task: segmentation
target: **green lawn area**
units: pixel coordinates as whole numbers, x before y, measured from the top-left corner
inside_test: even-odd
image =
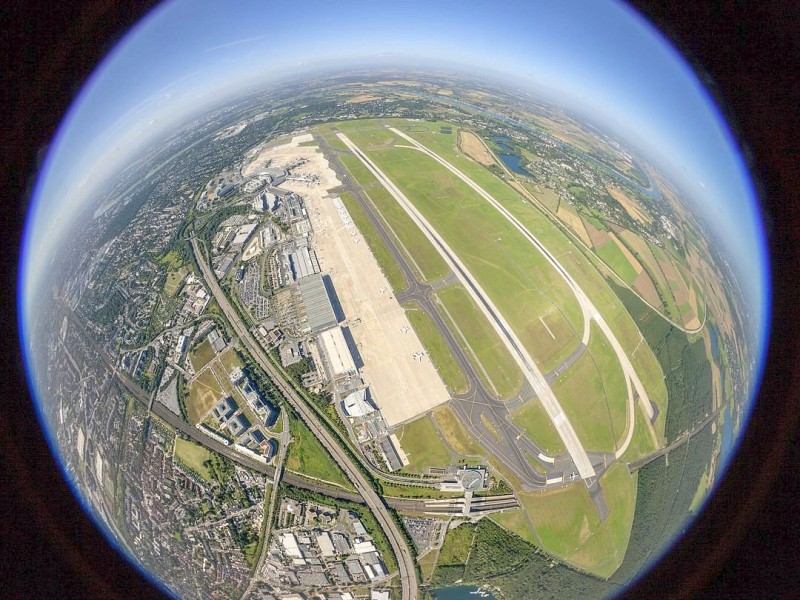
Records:
[[[181,267],[182,262],[179,254],[175,250],[171,250],[163,256],[157,259],[160,264],[165,265],[169,269],[175,270]]]
[[[557,455],[565,453],[566,449],[555,427],[538,398],[532,398],[513,413],[512,418],[515,424],[522,428],[526,435],[532,439],[548,453],[552,455]]]
[[[430,578],[437,563],[439,553],[439,549],[430,551],[418,559],[418,563],[422,574],[423,580],[427,581]]]
[[[557,336],[545,345],[530,327],[537,317],[557,307],[574,329],[582,326],[582,319],[576,299],[560,276],[503,215],[442,166],[418,151],[404,148],[395,148],[390,150],[375,150],[369,155],[394,183],[399,186],[460,258],[513,326],[531,354],[547,369],[550,362],[568,354],[567,347],[573,340],[566,336]],[[549,349],[554,344],[563,351]]]
[[[403,426],[395,432],[400,443],[410,462],[403,470],[419,473],[424,473],[430,466],[446,468],[452,463],[452,453],[441,438],[429,416],[424,416]]]
[[[613,240],[609,240],[596,250],[597,255],[618,275],[629,285],[633,283],[637,276],[637,272],[622,252],[622,251]]]
[[[356,226],[365,240],[394,291],[398,292],[406,288],[406,282],[403,273],[386,245],[379,235],[377,231],[361,205],[353,195],[346,192],[340,196]]]
[[[203,373],[193,379],[189,386],[186,402],[187,413],[190,423],[194,424],[198,423],[206,412],[223,397],[223,392],[210,369],[206,369]]]
[[[293,440],[289,447],[286,462],[286,469],[313,478],[320,479],[349,489],[353,488],[345,474],[309,429],[298,419],[294,418],[289,422]]]
[[[627,387],[620,363],[608,339],[593,321],[591,328],[591,335],[588,345],[587,351],[591,356],[600,375],[609,420],[618,444],[624,440],[628,401],[627,394]]]
[[[466,377],[459,367],[442,336],[427,313],[415,302],[404,305],[408,317],[429,355],[438,373],[451,393],[457,394],[467,392],[468,384]]]
[[[203,463],[211,458],[212,454],[208,449],[190,440],[185,440],[178,437],[175,440],[174,456],[178,460],[194,471],[210,484],[213,480],[211,472]]]
[[[537,541],[526,514],[522,508],[517,508],[512,510],[501,512],[491,514],[490,518],[499,525],[505,529],[514,533],[530,543],[536,545]]]
[[[242,368],[244,364],[235,349],[228,347],[220,354],[219,359],[221,363],[229,374],[236,367]]]
[[[626,466],[615,462],[599,480],[610,510],[609,517],[601,523],[585,485],[581,482],[549,492],[520,494],[523,504],[531,519],[542,544],[548,551],[589,572],[603,578],[609,577],[619,566],[623,559],[630,534],[636,498],[636,477],[630,475]]]
[[[203,367],[215,357],[215,353],[208,339],[205,339],[192,350],[189,355],[189,358],[193,368],[196,373],[200,371]]]
[[[543,371],[547,372],[573,350],[582,330],[582,317],[570,290],[566,290],[568,301],[561,301],[562,282],[559,278],[555,287],[548,285],[549,278],[557,277],[549,266],[542,272],[534,271],[531,255],[543,260],[530,246],[518,245],[496,225],[497,211],[490,207],[490,211],[481,210],[478,205],[486,202],[479,198],[470,205],[470,196],[459,195],[452,181],[440,188],[438,184],[439,172],[433,172],[429,182],[413,182],[413,187],[425,193],[425,210],[445,217],[428,218],[432,223],[447,223],[447,230],[465,244],[480,248],[479,256],[472,256],[469,247],[463,253],[455,241],[450,245],[462,257],[472,257],[468,266],[481,282],[484,275],[506,287],[526,288],[534,295],[529,298],[508,293],[511,289],[504,289],[507,304],[496,302],[516,331],[524,330],[523,340],[528,347],[533,343],[532,354]],[[593,301],[629,356],[650,397],[658,405],[660,415],[654,427],[662,436],[667,405],[666,390],[661,369],[650,348],[645,344],[640,345],[640,335],[636,325],[605,279],[560,229],[536,206],[520,200],[519,194],[490,172],[457,151],[455,126],[452,134],[440,134],[440,126],[453,124],[441,122],[419,124],[399,119],[387,119],[389,123],[404,131],[450,162],[482,187],[526,226],[557,258]],[[400,173],[403,180],[414,180],[417,172],[429,173],[429,169],[419,169],[421,152],[384,145],[383,149],[362,149],[400,186],[393,174]],[[357,121],[342,127],[357,145],[362,138],[370,145],[388,141],[385,131],[375,132],[383,127],[375,121]],[[534,310],[542,301],[535,298],[538,289],[546,292],[552,312]],[[517,270],[496,268],[498,261],[516,263]],[[537,317],[542,316],[555,337],[554,342]],[[597,228],[606,229],[603,224],[590,217]],[[473,215],[473,222],[468,224],[466,214]],[[652,251],[664,260],[659,248]],[[406,184],[402,189],[412,198]],[[522,264],[517,253],[525,254]],[[397,138],[395,143],[407,143]],[[527,270],[520,265],[531,265]]]
[[[630,445],[621,458],[625,462],[627,462],[654,451],[657,449],[650,434],[646,416],[644,414],[638,402],[636,403],[634,433]]]
[[[173,297],[176,293],[181,283],[188,273],[188,268],[183,266],[174,271],[170,271],[167,275],[164,287],[165,294],[169,297]]]
[[[454,324],[453,330],[457,339],[461,338],[462,346],[489,388],[496,390],[500,397],[508,398],[518,391],[523,381],[522,373],[510,354],[486,318],[466,291],[461,285],[453,285],[439,290],[436,294],[444,318]]]
[[[553,392],[587,451],[614,451],[616,447],[615,442],[624,434],[625,418],[624,411],[621,419],[613,419],[608,407],[618,402],[622,403],[623,411],[628,397],[614,398],[614,402],[609,402],[604,389],[604,379],[596,364],[591,350],[587,349],[566,373],[560,376],[551,386]],[[595,336],[603,335],[593,327],[590,349]]]
[[[435,409],[432,415],[436,422],[447,444],[457,453],[465,457],[485,457],[490,455],[481,445],[470,436],[458,418],[448,406],[444,405]]]
[[[690,511],[695,515],[700,508],[708,493],[708,472],[704,472],[701,478],[690,506]]]

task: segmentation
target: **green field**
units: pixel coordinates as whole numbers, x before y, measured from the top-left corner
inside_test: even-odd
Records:
[[[211,458],[212,454],[208,449],[190,440],[185,440],[179,437],[175,437],[175,443],[174,454],[175,458],[194,471],[210,484],[213,480],[212,473],[204,463]]]
[[[461,285],[453,285],[439,290],[436,295],[440,305],[440,309],[445,319],[454,324],[453,332],[461,341],[467,356],[473,363],[489,389],[494,389],[501,398],[508,398],[518,391],[523,381],[522,373],[505,346],[486,318],[466,291]]]
[[[596,250],[597,255],[624,281],[630,285],[634,282],[638,274],[625,256],[620,248],[613,240],[610,240]]]
[[[609,285],[588,260],[556,225],[535,206],[521,201],[518,194],[488,170],[476,164],[458,151],[455,142],[455,132],[452,136],[437,134],[442,122],[429,123],[425,130],[401,119],[387,119],[386,121],[407,133],[454,165],[480,185],[525,225],[554,254],[565,269],[574,277],[596,306],[601,307],[604,320],[611,326],[629,356],[639,345],[640,336],[635,323]],[[632,362],[649,396],[659,405],[660,415],[656,423],[656,429],[662,436],[667,400],[662,371],[652,351],[642,344],[633,357]],[[595,225],[602,230],[607,228],[598,221]],[[546,365],[539,364],[543,371],[549,370]],[[546,331],[539,338],[545,339]]]
[[[298,419],[293,418],[290,422],[290,428],[293,440],[289,447],[286,462],[286,469],[308,477],[323,480],[349,489],[353,489],[345,474],[336,463],[312,432]]]
[[[591,351],[587,348],[583,355],[571,366],[569,370],[552,383],[551,388],[581,441],[587,451],[615,451],[616,442],[624,432],[625,424],[625,408],[627,400],[626,393],[610,402],[604,390],[604,378],[599,370]],[[609,407],[616,403],[621,402],[623,411],[621,420],[615,420]],[[602,335],[593,324],[591,346],[595,337]]]
[[[600,479],[600,484],[610,511],[609,516],[601,523],[585,485],[578,483],[550,492],[521,494],[522,500],[544,548],[580,568],[603,578],[609,577],[622,563],[630,535],[636,497],[636,477],[630,475],[626,466],[615,462]]]
[[[457,453],[464,457],[483,457],[488,456],[487,451],[476,441],[470,436],[457,417],[449,407],[445,405],[434,410],[433,417],[447,444]]]
[[[227,372],[230,373],[235,368],[241,368],[244,364],[235,349],[231,348],[228,348],[222,352],[219,357],[220,362]]]
[[[452,393],[458,394],[466,392],[468,388],[468,383],[466,377],[459,367],[442,336],[427,313],[416,303],[409,303],[404,306],[408,318],[426,350],[434,366],[445,384]]]
[[[529,437],[542,447],[544,451],[551,455],[557,455],[565,453],[566,449],[555,427],[538,398],[532,398],[513,413],[512,419],[525,433]]]
[[[419,473],[424,473],[430,466],[446,468],[453,461],[451,452],[441,438],[429,416],[424,416],[402,427],[395,432],[400,443],[410,462],[403,470]]]
[[[517,535],[521,538],[530,543],[535,545],[537,542],[535,534],[528,519],[526,512],[522,508],[517,508],[512,510],[494,513],[490,517],[492,520],[505,529]]]
[[[474,535],[474,526],[470,525],[461,525],[448,531],[445,537],[444,543],[440,550],[438,564],[442,566],[453,565],[465,565],[468,558]]]
[[[548,370],[571,352],[576,342],[573,331],[582,328],[582,317],[576,299],[563,280],[540,253],[532,250],[531,245],[509,221],[468,186],[436,161],[416,150],[395,146],[369,147],[369,130],[350,131],[351,138],[408,197],[461,259],[514,328],[532,355],[544,370]],[[564,321],[562,325],[554,324],[555,339],[551,338],[537,317],[554,311],[555,318]],[[519,204],[519,195],[503,183],[503,196],[512,194]],[[472,176],[476,166],[471,164],[467,174]],[[407,143],[396,137],[398,145]],[[453,138],[441,134],[440,138]]]
[[[177,292],[181,283],[188,273],[188,268],[182,266],[177,270],[168,272],[164,287],[164,293],[169,297],[173,297]]]
[[[189,359],[196,374],[198,372],[215,357],[215,353],[208,339],[205,339],[192,350],[189,355]]]
[[[439,552],[438,550],[432,550],[419,558],[417,562],[418,562],[422,576],[424,582],[429,580],[433,572],[438,560]]]
[[[374,255],[379,266],[395,292],[405,289],[406,285],[405,277],[390,251],[380,236],[361,205],[352,194],[344,192],[340,196],[352,219]]]
[[[187,415],[191,424],[195,424],[199,422],[204,414],[223,397],[223,391],[220,387],[211,369],[207,369],[193,379],[189,386],[186,402]]]

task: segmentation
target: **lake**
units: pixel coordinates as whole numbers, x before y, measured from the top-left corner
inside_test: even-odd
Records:
[[[520,164],[523,159],[518,155],[513,153],[513,148],[507,144],[512,140],[505,136],[493,136],[491,139],[496,143],[502,152],[497,154],[506,167],[513,172],[521,175],[530,176],[531,174],[520,166]]]

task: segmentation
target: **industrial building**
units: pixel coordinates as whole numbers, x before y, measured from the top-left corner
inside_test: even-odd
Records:
[[[215,353],[218,354],[223,351],[226,345],[224,339],[215,327],[208,335],[208,339],[211,346]]]
[[[320,268],[313,251],[309,251],[308,246],[302,246],[288,256],[293,279],[298,280],[320,272]]]
[[[318,274],[314,274],[297,281],[303,304],[307,317],[306,331],[316,333],[335,326],[338,322],[337,318],[322,276]]]
[[[270,168],[263,169],[261,173],[270,177],[271,181],[271,185],[277,186],[284,182],[286,178],[286,172],[282,168],[278,167],[268,167]]]
[[[216,420],[222,424],[230,418],[238,409],[237,403],[230,397],[225,397],[216,404],[212,410],[213,415],[216,419]]]
[[[356,373],[357,369],[353,358],[340,327],[336,327],[324,331],[320,334],[320,338],[333,378],[335,379],[341,376],[351,375]]]
[[[250,224],[243,225],[238,229],[234,238],[231,243],[232,246],[241,246],[245,244],[259,224],[255,223],[252,223]]]
[[[399,441],[394,434],[384,437],[379,440],[379,445],[390,472],[398,470],[409,463],[405,454],[400,446]]]

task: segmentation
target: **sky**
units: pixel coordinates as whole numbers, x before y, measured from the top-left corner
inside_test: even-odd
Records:
[[[80,209],[96,199],[97,187],[148,143],[189,114],[211,106],[244,90],[327,65],[338,66],[366,59],[379,62],[381,57],[406,58],[411,63],[433,59],[451,62],[463,69],[491,69],[524,89],[553,91],[605,122],[619,138],[655,154],[681,189],[697,199],[697,206],[721,239],[730,241],[730,256],[745,280],[754,283],[755,313],[761,322],[766,316],[765,251],[760,232],[760,219],[745,166],[721,117],[689,68],[648,24],[624,4],[598,0],[441,0],[431,1],[298,0],[291,2],[244,0],[178,0],[162,4],[135,26],[99,66],[79,94],[52,143],[34,194],[23,256],[28,265],[27,293],[54,254],[54,243],[64,235]]]

